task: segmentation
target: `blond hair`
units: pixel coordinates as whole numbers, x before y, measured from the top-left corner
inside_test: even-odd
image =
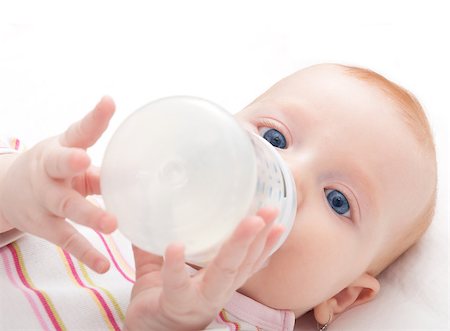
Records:
[[[374,71],[364,68],[340,65],[347,73],[380,89],[390,98],[400,106],[398,108],[403,118],[410,128],[426,155],[431,159],[433,167],[431,179],[434,185],[434,190],[424,207],[402,238],[397,238],[390,247],[385,247],[381,253],[375,259],[370,266],[368,272],[375,276],[379,274],[418,241],[430,224],[433,218],[435,209],[437,184],[436,155],[432,132],[427,118],[422,106],[417,99],[412,93]]]

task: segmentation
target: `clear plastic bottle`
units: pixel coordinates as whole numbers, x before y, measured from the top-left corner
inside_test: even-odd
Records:
[[[134,244],[142,249],[162,256],[168,244],[175,241],[185,243],[186,261],[203,266],[215,255],[222,242],[228,238],[242,218],[256,212],[260,207],[269,205],[278,208],[280,212],[276,222],[284,225],[286,230],[275,247],[274,251],[284,242],[293,224],[296,210],[296,195],[294,182],[291,173],[274,147],[263,138],[243,129],[230,114],[217,105],[203,99],[185,96],[178,96],[160,99],[150,103],[131,114],[119,127],[112,137],[105,152],[101,170],[101,188],[106,208],[118,217],[119,229]]]

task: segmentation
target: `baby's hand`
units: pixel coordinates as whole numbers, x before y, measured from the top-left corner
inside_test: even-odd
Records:
[[[94,270],[98,272],[106,272],[110,266],[108,260],[98,251],[68,222],[66,218],[104,233],[109,233],[115,230],[117,226],[115,217],[86,200],[85,195],[100,194],[99,175],[99,169],[93,167],[85,150],[94,144],[106,129],[115,109],[114,102],[109,97],[104,97],[91,112],[78,122],[74,123],[61,135],[44,140],[29,150],[17,156],[8,168],[0,187],[0,204],[1,218],[10,226],[43,238],[63,248]]]
[[[209,265],[192,276],[187,272],[184,257],[184,249],[182,245],[172,244],[167,249],[164,258],[148,253],[134,247],[134,251],[136,267],[136,282],[133,288],[132,294],[125,321],[125,329],[129,331],[138,330],[201,330],[211,323],[236,290],[244,284],[246,280],[262,267],[283,231],[282,226],[273,224],[277,214],[275,210],[266,208],[259,211],[258,216],[248,217],[243,220],[228,241],[224,243],[218,254]]]

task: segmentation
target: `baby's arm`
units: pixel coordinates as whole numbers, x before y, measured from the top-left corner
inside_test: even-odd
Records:
[[[98,272],[105,272],[109,267],[109,261],[98,251],[68,222],[66,218],[105,233],[112,232],[117,227],[115,217],[86,200],[85,195],[100,194],[99,179],[99,170],[91,165],[86,149],[94,144],[106,129],[115,109],[113,101],[105,96],[96,107],[81,120],[73,124],[61,135],[44,140],[32,148],[22,153],[0,155],[0,233],[14,228],[43,238],[61,247]]]
[[[272,209],[261,209],[257,216],[248,217],[243,220],[229,239],[222,246],[218,254],[208,266],[191,277],[186,269],[182,245],[173,244],[168,247],[164,258],[144,252],[134,247],[134,251],[136,267],[136,282],[133,288],[131,299],[127,312],[125,322],[125,331],[137,331],[154,330],[160,331],[169,330],[203,330],[211,323],[236,290],[240,288],[252,275],[262,267],[275,244],[278,240],[283,231],[282,226],[273,224],[278,212]]]

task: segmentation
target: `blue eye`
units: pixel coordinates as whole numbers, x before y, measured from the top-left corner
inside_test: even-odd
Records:
[[[350,209],[350,205],[347,199],[344,194],[337,190],[325,190],[325,193],[329,204],[333,210],[337,213],[348,217],[350,215],[345,215],[346,213],[351,214],[349,213]]]
[[[277,130],[272,128],[272,129],[267,130],[263,135],[264,140],[265,139],[276,148],[285,149],[287,145],[285,136]]]

